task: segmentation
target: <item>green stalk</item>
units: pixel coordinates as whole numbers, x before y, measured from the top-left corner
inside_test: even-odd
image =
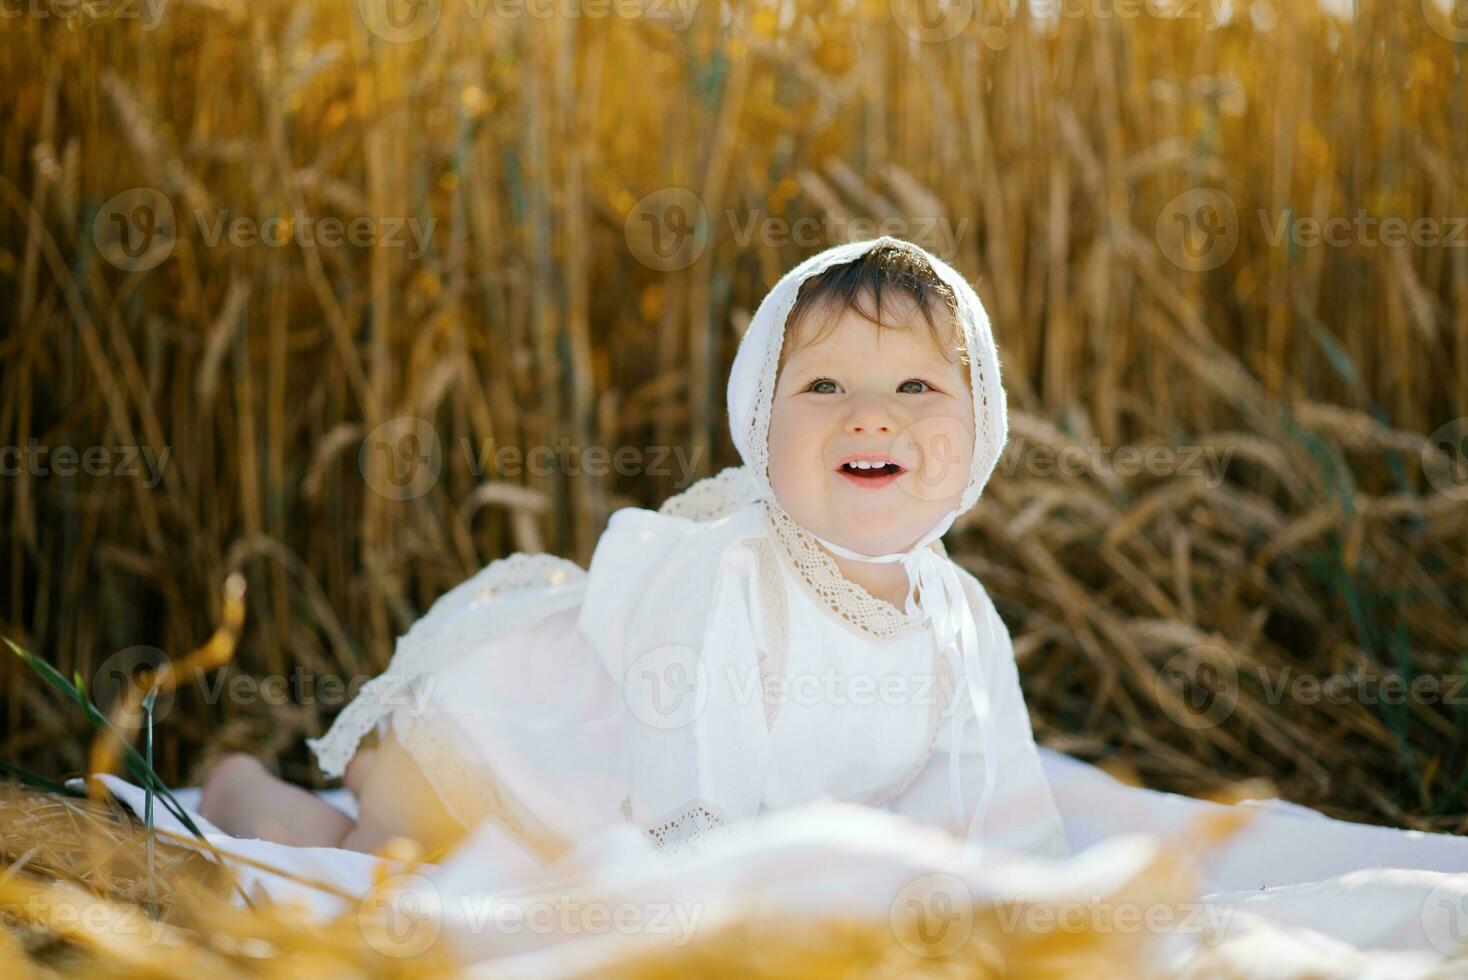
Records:
[[[7,637],[0,637],[25,663],[55,689],[80,706],[85,716],[94,729],[101,731],[115,727],[85,693],[79,678],[76,682],[67,681],[54,667],[20,647]],[[149,760],[145,759],[127,741],[121,741],[121,754],[130,777],[147,791],[155,792],[168,810],[192,833],[202,841],[206,838],[165,784],[154,771]]]
[[[153,715],[157,692],[156,682],[144,698],[143,705],[146,717],[146,730],[145,737],[146,761],[149,771],[153,771]],[[151,787],[145,787],[145,811],[144,818],[147,835],[147,859],[150,882],[154,876],[154,851],[153,814],[154,794]]]
[[[0,771],[16,776],[24,784],[58,794],[82,799],[86,796],[85,792],[74,789],[52,779],[33,772],[17,765],[0,760]]]

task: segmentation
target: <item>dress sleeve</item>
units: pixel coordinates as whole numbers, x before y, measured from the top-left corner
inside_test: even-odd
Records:
[[[623,698],[621,737],[628,781],[628,817],[651,835],[662,850],[676,850],[721,826],[757,813],[768,765],[769,742],[758,668],[759,636],[754,550],[745,542],[759,529],[758,512],[750,508],[709,524],[630,509],[615,515],[594,556],[579,624]]]
[[[983,843],[994,850],[1063,857],[1068,851],[1062,823],[1040,760],[1021,688],[1010,633],[980,584],[965,572],[963,576],[981,638],[993,638],[982,651],[985,678],[988,682],[997,745],[984,747],[973,708],[965,697],[959,709],[966,714],[960,735],[960,759],[965,820],[963,827],[955,827],[948,782],[952,747],[950,722],[942,719],[932,755],[909,789],[888,807],[894,812],[940,826],[961,837],[965,835],[982,791],[985,767],[992,757],[998,767],[994,793],[983,821]],[[954,686],[955,697],[962,686]]]

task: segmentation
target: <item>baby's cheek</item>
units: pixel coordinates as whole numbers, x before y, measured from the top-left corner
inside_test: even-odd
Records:
[[[945,502],[955,501],[961,494],[971,469],[974,438],[973,432],[959,417],[935,411],[915,421],[898,436],[902,449],[910,454],[915,468],[899,481],[904,488],[924,501]]]
[[[771,486],[777,488],[787,480],[790,474],[791,442],[792,429],[787,420],[773,417],[768,440],[769,456],[769,470],[768,474]]]
[[[788,465],[800,454],[802,445],[809,441],[809,426],[796,414],[786,409],[772,414],[768,440],[772,469],[777,459],[784,465]]]

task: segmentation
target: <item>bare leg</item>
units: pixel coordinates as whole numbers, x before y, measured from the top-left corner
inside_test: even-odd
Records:
[[[340,842],[340,848],[374,853],[392,837],[410,838],[426,851],[436,853],[450,848],[462,840],[468,831],[443,806],[435,790],[414,759],[390,731],[382,737],[376,748],[358,750],[344,776],[359,802],[359,820]]]
[[[234,753],[219,761],[204,782],[199,809],[200,814],[230,835],[243,838],[256,838],[296,846],[337,847],[356,825],[352,818],[307,790],[284,781],[269,773],[258,759],[245,753]]]

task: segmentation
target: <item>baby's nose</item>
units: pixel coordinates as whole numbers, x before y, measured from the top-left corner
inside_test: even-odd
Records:
[[[895,420],[893,415],[883,404],[871,402],[864,406],[854,407],[848,417],[846,427],[848,432],[868,434],[874,433],[883,434],[890,433],[895,430]]]

